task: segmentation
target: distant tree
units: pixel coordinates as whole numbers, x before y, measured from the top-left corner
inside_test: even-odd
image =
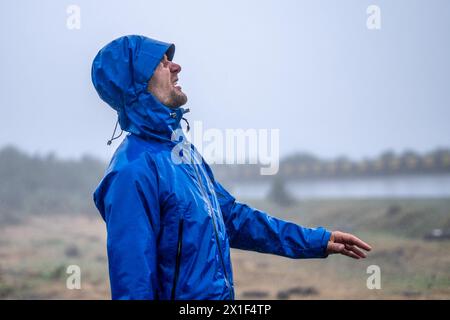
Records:
[[[12,146],[8,146],[0,149],[0,220],[13,216],[17,218],[29,214],[54,213],[89,213],[95,210],[92,199],[92,193],[99,182],[106,166],[105,163],[88,156],[84,156],[79,160],[61,160],[51,153],[45,156],[30,156]]]
[[[420,164],[420,157],[418,154],[411,150],[406,150],[401,157],[401,160],[402,170],[406,172],[417,172]]]
[[[274,180],[268,195],[268,199],[273,202],[283,207],[288,207],[293,205],[296,203],[296,199],[294,198],[286,188],[286,185],[284,179],[280,177],[282,176],[277,176]]]

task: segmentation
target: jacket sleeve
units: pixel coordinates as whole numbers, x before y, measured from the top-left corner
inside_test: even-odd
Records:
[[[107,229],[107,245],[111,290],[113,299],[156,299],[157,268],[156,239],[159,228],[159,206],[156,179],[151,173],[146,172],[145,176],[137,173],[135,167],[127,167],[116,174],[109,186],[104,198],[105,208],[105,218]]]
[[[211,170],[205,162],[209,176],[213,183],[215,192],[218,198],[230,242],[230,246],[234,248],[274,254],[291,258],[323,258],[327,257],[326,250],[327,244],[331,236],[331,232],[322,227],[314,228],[306,228],[291,222],[282,220],[271,216],[266,213],[239,202],[219,183],[215,181]]]

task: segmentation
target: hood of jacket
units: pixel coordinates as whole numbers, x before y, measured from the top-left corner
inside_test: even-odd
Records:
[[[144,138],[152,137],[159,139],[170,140],[174,130],[180,128],[180,121],[183,115],[189,109],[177,108],[169,108],[163,104],[147,90],[148,82],[165,53],[171,62],[175,52],[174,44],[167,43],[139,35],[128,35],[116,39],[109,43],[100,50],[92,62],[91,76],[93,84],[100,98],[116,111],[121,129]]]

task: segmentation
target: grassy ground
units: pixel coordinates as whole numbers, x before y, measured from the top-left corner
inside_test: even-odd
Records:
[[[418,200],[380,200],[338,200],[304,201],[289,208],[281,208],[266,202],[249,202],[255,206],[277,216],[308,226],[321,226],[352,232],[371,244],[374,249],[368,259],[356,261],[342,256],[332,256],[327,259],[305,260],[295,260],[269,255],[237,250],[232,251],[234,275],[237,298],[286,299],[350,299],[391,299],[395,298],[410,299],[450,299],[450,240],[437,241],[425,240],[424,236],[434,228],[450,229],[450,199]],[[29,219],[24,223],[13,225],[1,225],[0,230],[0,299],[110,299],[107,264],[105,252],[105,227],[101,218],[90,218],[83,215],[64,216],[41,216]],[[66,285],[66,267],[73,264],[81,266],[81,290],[67,290]],[[368,265],[378,265],[381,270],[381,290],[369,290],[366,285]]]

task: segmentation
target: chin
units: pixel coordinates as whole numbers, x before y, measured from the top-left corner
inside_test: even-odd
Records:
[[[187,95],[182,92],[176,92],[173,96],[171,100],[172,103],[170,104],[175,108],[177,108],[182,106],[186,104],[188,100]]]
[[[184,97],[179,97],[176,99],[171,100],[170,102],[166,104],[168,107],[173,108],[178,108],[186,104],[187,102],[187,96],[182,96]]]

